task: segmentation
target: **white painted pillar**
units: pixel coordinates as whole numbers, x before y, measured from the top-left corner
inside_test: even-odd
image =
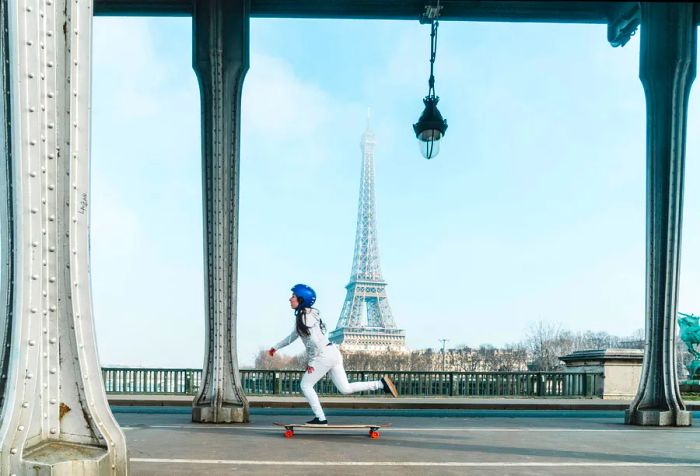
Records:
[[[94,331],[89,264],[89,208],[91,200],[89,179],[92,0],[2,0],[2,15],[3,111],[4,127],[0,187],[2,195],[2,281],[0,293],[2,358],[0,433],[0,474],[103,475],[127,474],[126,440],[110,411],[103,386]]]

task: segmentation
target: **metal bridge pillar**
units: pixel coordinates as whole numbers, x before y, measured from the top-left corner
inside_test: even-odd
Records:
[[[107,404],[97,353],[93,321],[89,261],[89,182],[92,0],[0,0],[0,63],[2,88],[1,123],[0,214],[2,277],[0,285],[0,367],[0,474],[89,475],[123,475],[127,473],[126,441]]]
[[[196,422],[248,422],[248,403],[242,388],[236,350],[236,306],[237,298],[240,137],[241,98],[243,81],[249,65],[249,0],[195,0],[193,20],[193,66],[198,78],[201,92],[205,254],[206,324],[206,348],[201,387],[193,403],[192,420]]]
[[[692,3],[641,3],[641,33],[640,76],[646,94],[647,116],[647,174],[646,343],[641,380],[637,394],[626,414],[626,424],[661,426],[687,426],[691,424],[691,413],[687,411],[679,392],[675,361],[676,320],[681,237],[683,185],[688,99],[691,86],[695,76],[697,34]]]

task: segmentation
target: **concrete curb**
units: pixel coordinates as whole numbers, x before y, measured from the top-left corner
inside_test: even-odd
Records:
[[[573,410],[622,411],[629,407],[630,401],[592,399],[549,399],[545,398],[535,399],[475,399],[449,397],[443,398],[401,398],[395,399],[379,398],[322,397],[324,408],[365,409],[425,409],[448,410]],[[176,395],[107,395],[110,406],[150,406],[187,407],[192,405],[192,397]],[[308,408],[308,403],[301,397],[254,397],[248,397],[250,408]],[[700,401],[685,402],[689,411],[700,411]]]

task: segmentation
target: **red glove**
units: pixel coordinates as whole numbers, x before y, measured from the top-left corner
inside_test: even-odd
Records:
[[[271,347],[268,351],[269,356],[272,357],[273,357],[276,352],[276,349],[273,347]]]
[[[307,366],[306,371],[307,373],[311,374],[315,369],[313,367],[309,366]]]

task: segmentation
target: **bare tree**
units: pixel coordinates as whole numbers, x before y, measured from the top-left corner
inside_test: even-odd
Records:
[[[573,337],[570,332],[562,330],[560,325],[541,321],[530,326],[523,344],[527,349],[531,357],[530,369],[535,370],[544,371],[561,369],[563,365],[559,358],[560,356],[565,355],[571,352],[574,346]]]
[[[296,370],[305,368],[306,364],[306,357],[305,353],[292,356],[283,356],[276,353],[274,357],[270,357],[266,350],[260,349],[255,359],[255,369],[270,370]]]

